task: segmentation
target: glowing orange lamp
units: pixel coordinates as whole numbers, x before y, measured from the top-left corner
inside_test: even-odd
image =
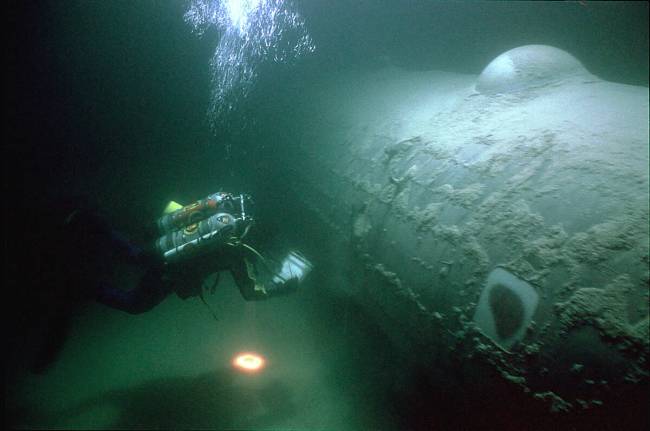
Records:
[[[240,371],[250,373],[255,373],[260,371],[264,368],[266,361],[261,355],[251,352],[238,353],[233,359],[232,362],[233,367]]]

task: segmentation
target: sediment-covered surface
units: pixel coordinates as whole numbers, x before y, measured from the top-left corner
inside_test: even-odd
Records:
[[[575,413],[612,406],[622,393],[644,393],[648,378],[648,89],[603,81],[589,74],[575,75],[521,91],[483,94],[475,90],[477,77],[440,72],[409,72],[393,68],[377,72],[328,77],[312,91],[303,92],[299,85],[273,97],[294,115],[284,118],[268,112],[277,134],[253,136],[254,140],[278,141],[290,148],[280,156],[262,151],[249,159],[283,167],[269,176],[263,190],[279,189],[308,208],[294,223],[324,225],[331,235],[310,248],[332,269],[330,288],[351,294],[372,312],[405,356],[418,356],[432,380],[475,381],[462,390],[479,393],[497,380],[550,411]],[[506,351],[475,323],[477,303],[489,273],[499,267],[533,287],[540,298],[523,336]],[[492,302],[494,315],[508,316],[508,301],[500,305],[498,299]],[[494,372],[492,380],[481,377]]]

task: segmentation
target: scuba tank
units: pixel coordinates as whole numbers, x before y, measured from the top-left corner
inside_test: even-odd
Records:
[[[247,213],[247,206],[251,200],[247,195],[240,195],[236,197],[224,192],[219,192],[164,215],[157,222],[159,228],[163,234],[155,243],[156,250],[161,253],[166,262],[174,262],[212,251],[220,247],[225,243],[234,239],[241,239],[246,235],[254,220]]]
[[[222,192],[218,192],[208,196],[189,205],[183,206],[179,209],[163,215],[157,222],[158,230],[163,234],[171,232],[200,221],[209,217],[217,212],[225,201],[232,199],[231,195]]]
[[[218,213],[208,218],[189,225],[182,229],[171,232],[159,238],[156,244],[157,250],[162,253],[166,261],[170,262],[210,251],[222,244],[231,236],[236,235],[237,219],[231,215],[226,213]]]

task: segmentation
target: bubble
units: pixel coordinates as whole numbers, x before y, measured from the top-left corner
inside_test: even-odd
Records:
[[[211,74],[211,99],[208,115],[213,128],[240,104],[247,96],[258,77],[260,67],[265,63],[291,63],[303,55],[315,51],[315,46],[306,29],[304,21],[298,13],[290,9],[285,0],[192,0],[184,16],[185,20],[197,35],[203,36],[208,28],[214,27],[218,30],[220,37],[210,62]]]

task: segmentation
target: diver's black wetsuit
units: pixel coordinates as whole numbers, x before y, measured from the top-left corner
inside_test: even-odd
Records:
[[[68,204],[42,205],[48,210],[24,211],[21,224],[15,228],[21,232],[21,239],[29,245],[19,260],[29,267],[29,274],[14,282],[15,299],[12,312],[15,316],[16,324],[24,331],[13,334],[9,344],[23,345],[23,340],[33,336],[43,340],[30,367],[34,372],[43,372],[53,363],[67,338],[72,318],[84,304],[94,301],[133,314],[148,312],[173,292],[183,299],[201,294],[203,282],[211,273],[229,269],[245,300],[264,299],[268,294],[258,288],[254,279],[250,277],[244,254],[240,248],[226,246],[219,252],[197,257],[186,263],[165,265],[160,256],[135,245],[118,232],[90,206]],[[136,287],[125,290],[113,283],[113,272],[117,263],[125,263],[141,267],[146,270]]]
[[[224,245],[220,250],[192,258],[191,260],[167,265],[157,253],[139,247],[130,242],[121,234],[113,229],[98,215],[91,212],[77,215],[79,226],[79,235],[72,240],[83,242],[88,240],[84,234],[90,226],[94,233],[92,239],[97,245],[107,249],[123,262],[147,268],[145,273],[136,287],[128,290],[118,288],[110,280],[100,279],[88,284],[89,294],[97,301],[108,306],[134,315],[149,311],[161,302],[172,292],[184,299],[201,295],[203,283],[207,277],[216,272],[229,270],[244,299],[249,300],[264,299],[269,295],[258,285],[252,273],[256,272],[255,257],[240,247]],[[73,230],[77,229],[76,225],[70,224],[69,229]]]
[[[15,357],[12,361],[29,363],[29,368],[35,372],[43,372],[54,362],[66,339],[74,316],[88,303],[96,299],[99,291],[107,287],[117,261],[149,265],[145,254],[113,229],[83,197],[72,198],[25,200],[16,211],[16,216],[10,234],[14,238],[7,243],[18,245],[11,257],[15,261],[14,276],[9,278],[9,317],[15,325],[9,336],[9,350]]]
[[[95,290],[95,299],[102,304],[133,314],[139,314],[149,311],[173,292],[183,299],[201,295],[203,283],[210,275],[220,271],[229,270],[242,295],[245,300],[254,300],[265,299],[268,295],[260,287],[248,272],[257,270],[252,264],[254,257],[248,256],[239,248],[224,246],[223,250],[200,256],[195,257],[190,261],[169,265],[165,265],[149,258],[148,268],[137,287],[130,290],[122,290],[108,283],[100,283]],[[143,252],[135,252],[133,263],[141,264]],[[132,245],[124,244],[132,250],[136,250]]]

